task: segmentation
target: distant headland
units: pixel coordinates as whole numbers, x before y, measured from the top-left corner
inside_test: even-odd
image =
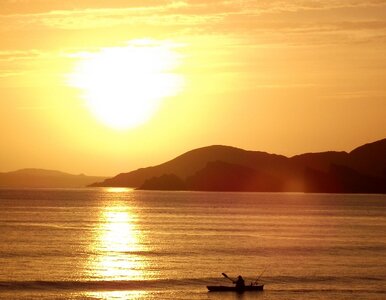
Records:
[[[106,179],[106,177],[92,176],[87,176],[83,174],[77,175],[70,174],[54,170],[28,168],[10,172],[0,173],[0,187],[3,188],[75,188],[84,187],[96,181],[100,181]]]
[[[200,191],[237,191],[260,192],[300,192],[323,193],[386,193],[386,138],[378,141],[360,146],[349,153],[332,151],[316,153],[307,153],[290,157],[257,151],[249,151],[229,146],[215,145],[192,150],[160,165],[144,168],[118,175],[90,185],[94,187],[131,187],[146,190],[177,190]]]

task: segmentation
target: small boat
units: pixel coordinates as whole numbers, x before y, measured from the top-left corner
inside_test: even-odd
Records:
[[[207,286],[207,289],[212,292],[237,292],[241,293],[247,291],[263,291],[264,285],[247,285],[242,289],[237,288],[234,286]]]

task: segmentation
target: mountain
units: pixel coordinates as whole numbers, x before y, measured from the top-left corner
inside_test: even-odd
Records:
[[[113,186],[134,187],[143,189],[176,190],[237,191],[303,192],[372,193],[386,193],[386,139],[378,141],[361,146],[348,153],[332,151],[316,153],[307,153],[290,157],[257,151],[249,151],[228,146],[215,145],[192,150],[162,164],[117,175],[102,182],[92,184],[91,186]]]
[[[184,190],[186,189],[186,185],[184,181],[180,178],[177,176],[173,174],[165,174],[158,177],[154,177],[147,180],[145,182],[141,187],[142,189],[149,190],[167,190],[171,191],[176,190]]]
[[[375,176],[386,176],[386,139],[382,139],[373,143],[366,144],[357,148],[350,152],[353,168],[364,174]]]
[[[69,174],[58,171],[53,170],[33,169],[20,169],[22,170],[12,171],[13,172],[0,173],[0,187],[17,188],[69,188],[84,187],[96,181],[103,180],[106,178],[104,177],[90,176],[83,175],[85,174],[75,175]]]
[[[220,161],[213,162],[209,162],[205,167],[186,179],[185,187],[190,190],[211,191],[277,191],[281,186],[280,180],[269,175],[258,171],[252,168]],[[146,183],[140,189],[146,189]]]
[[[173,174],[183,179],[185,179],[205,167],[208,162],[215,161],[222,161],[243,166],[259,165],[267,167],[271,165],[277,165],[280,169],[281,163],[285,163],[286,157],[257,151],[250,151],[228,146],[215,145],[206,147],[195,149],[183,154],[172,160],[159,165],[140,169],[126,173],[122,173],[112,178],[106,179],[105,181],[91,185],[92,186],[131,187],[139,187],[148,179],[161,176],[165,174]]]

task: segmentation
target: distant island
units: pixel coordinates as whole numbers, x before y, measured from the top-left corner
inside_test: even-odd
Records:
[[[249,151],[229,146],[215,145],[192,150],[160,165],[140,169],[127,173],[122,173],[114,177],[89,185],[93,187],[131,187],[144,190],[178,190],[201,191],[236,191],[259,192],[295,192],[330,193],[386,193],[386,138],[378,141],[360,146],[349,153],[332,151],[316,153],[307,153],[290,157],[257,151]]]
[[[30,169],[25,169],[9,172],[0,173],[0,187],[3,188],[73,188],[84,187],[96,181],[100,181],[106,179],[106,177],[91,176],[87,176],[83,174],[75,175],[53,170],[36,169],[28,168]]]

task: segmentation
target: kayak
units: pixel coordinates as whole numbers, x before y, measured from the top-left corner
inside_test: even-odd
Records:
[[[222,291],[227,292],[225,291],[232,292],[236,292],[255,291],[263,291],[264,285],[248,285],[241,289],[237,288],[234,286],[207,286],[207,288],[209,291],[213,291],[222,292]]]

